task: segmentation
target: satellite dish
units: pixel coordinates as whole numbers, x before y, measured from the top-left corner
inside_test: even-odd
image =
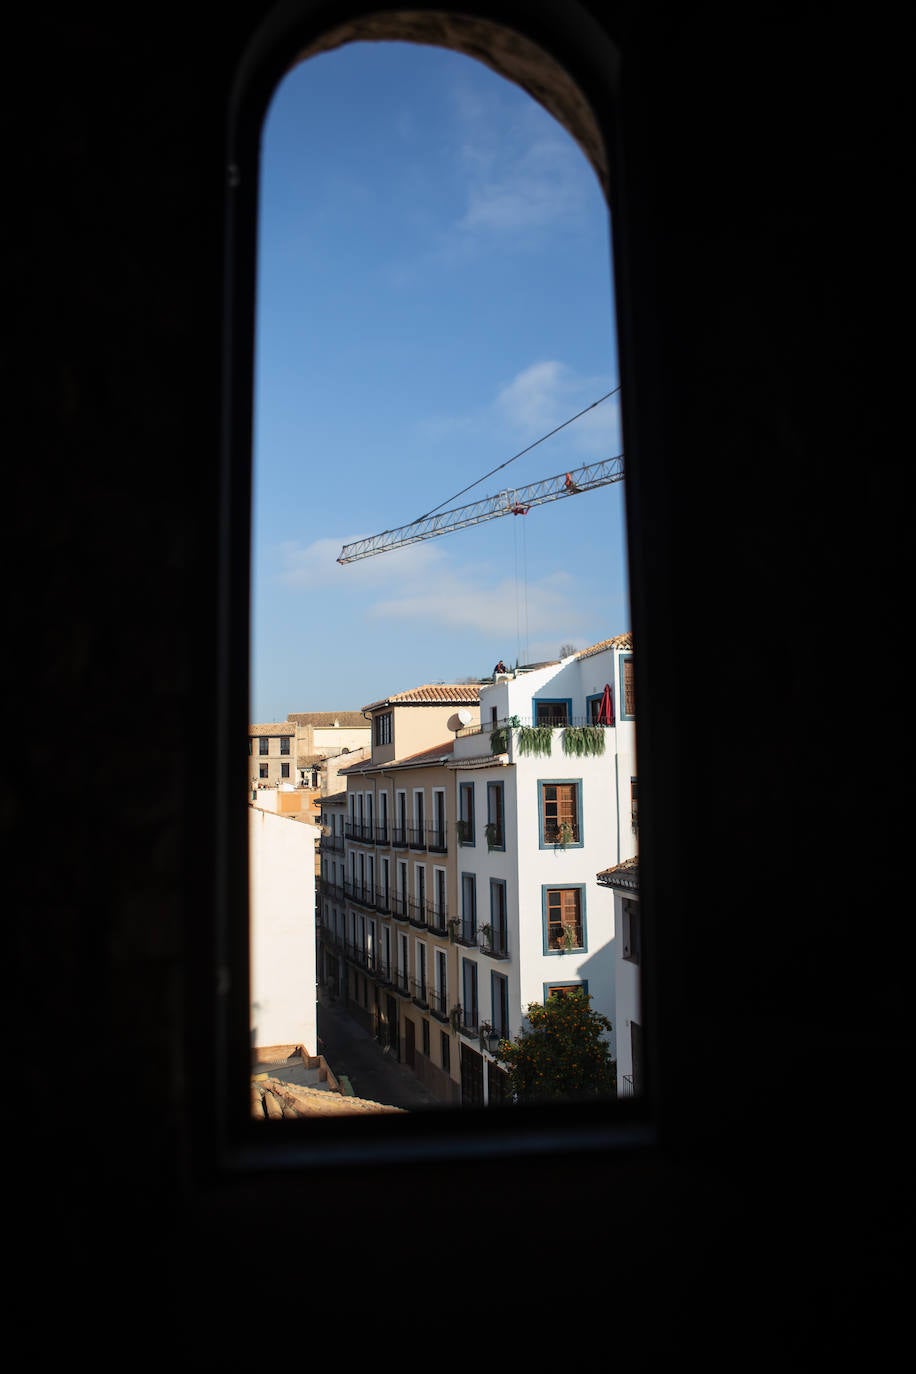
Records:
[[[458,710],[457,716],[462,726],[468,725],[472,719],[471,712],[464,708]]]

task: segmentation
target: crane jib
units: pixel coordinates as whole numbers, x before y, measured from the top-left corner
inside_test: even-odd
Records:
[[[476,503],[429,515],[402,527],[344,545],[336,562],[344,564],[510,514],[523,515],[534,506],[591,490],[624,479],[623,456],[618,456],[565,472],[521,488],[506,490]]]

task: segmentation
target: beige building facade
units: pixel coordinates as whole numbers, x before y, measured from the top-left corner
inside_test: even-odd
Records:
[[[397,1056],[447,1106],[461,1102],[461,1055],[458,1034],[458,951],[456,936],[458,835],[454,780],[445,765],[452,755],[456,731],[479,724],[479,686],[433,684],[378,701],[365,708],[373,726],[371,757],[340,772],[346,788],[321,800],[322,830],[319,888],[319,985],[346,1001],[349,1013]]]

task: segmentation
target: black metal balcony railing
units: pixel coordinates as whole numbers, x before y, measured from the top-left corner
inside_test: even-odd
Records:
[[[399,969],[393,971],[392,983],[397,993],[403,996],[411,997],[411,983],[407,973]]]
[[[460,1029],[461,1034],[474,1038],[478,1037],[478,1026],[479,1016],[477,1006],[462,1009]]]
[[[427,846],[425,825],[412,825],[408,831],[408,844],[411,849],[421,850],[425,850]]]
[[[633,1097],[637,1095],[637,1090],[633,1076],[629,1075],[622,1075],[619,1080],[618,1097]]]
[[[346,838],[356,842],[374,844],[374,831],[372,826],[362,822],[346,821],[344,827],[344,833]]]
[[[327,879],[321,878],[319,881],[319,894],[332,900],[342,901],[346,898],[343,886],[337,883]]]
[[[326,834],[322,836],[320,843],[321,852],[328,851],[343,852],[344,848],[344,836],[335,834]]]
[[[421,929],[426,929],[428,925],[428,907],[427,903],[411,899],[409,902],[409,916],[410,924],[415,927]]]
[[[432,907],[428,913],[428,928],[431,934],[443,936],[448,936],[448,919],[446,910],[438,910]]]
[[[443,992],[432,991],[429,995],[429,1009],[432,1015],[438,1020],[445,1022],[449,1020],[449,1012],[447,998],[447,993]]]
[[[425,980],[411,979],[411,996],[413,1001],[417,1006],[426,1009],[428,1006],[428,989]]]
[[[349,940],[345,942],[344,953],[347,960],[362,969],[365,969],[367,965],[367,954],[363,947]]]
[[[387,889],[376,889],[375,896],[375,909],[381,914],[388,914],[390,910],[390,897]]]
[[[391,898],[390,910],[393,917],[397,920],[405,921],[409,919],[409,902],[407,897],[401,894],[393,894]]]
[[[376,826],[375,835],[375,843],[384,846],[388,845],[389,841],[389,830],[387,820]]]
[[[430,826],[427,837],[427,849],[432,852],[443,853],[447,852],[447,832],[444,822],[440,825],[434,824]]]
[[[482,931],[479,945],[480,951],[491,958],[504,960],[509,958],[507,934],[505,930],[497,930],[488,933]]]
[[[384,984],[391,983],[392,975],[390,965],[379,956],[375,955],[369,957],[367,961],[367,971],[371,977]]]
[[[476,946],[478,941],[476,920],[470,920],[462,919],[457,923],[456,940],[458,944],[466,946]]]
[[[344,886],[346,898],[356,904],[371,910],[375,910],[375,895],[372,887],[367,884],[354,883],[347,880]]]

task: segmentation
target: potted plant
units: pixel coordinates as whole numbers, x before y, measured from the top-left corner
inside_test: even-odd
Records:
[[[450,918],[448,921],[448,926],[449,938],[452,943],[457,942],[459,927],[459,918]]]
[[[565,850],[567,846],[575,841],[575,834],[571,825],[567,820],[560,823],[558,831],[558,842],[561,848]]]
[[[456,1033],[460,1030],[461,1022],[462,1008],[460,1004],[454,1004],[450,1010],[449,1016],[450,1024],[452,1031]]]
[[[492,927],[488,922],[480,926],[480,934],[482,938],[482,949],[487,950],[492,949]]]
[[[470,831],[470,823],[465,819],[459,819],[456,824],[459,843],[463,844],[468,842],[471,838]]]
[[[489,853],[494,849],[501,845],[500,829],[495,822],[488,822],[485,827],[485,834]]]
[[[576,929],[573,925],[564,925],[562,932],[561,943],[561,948],[562,952],[569,952],[579,947]]]

